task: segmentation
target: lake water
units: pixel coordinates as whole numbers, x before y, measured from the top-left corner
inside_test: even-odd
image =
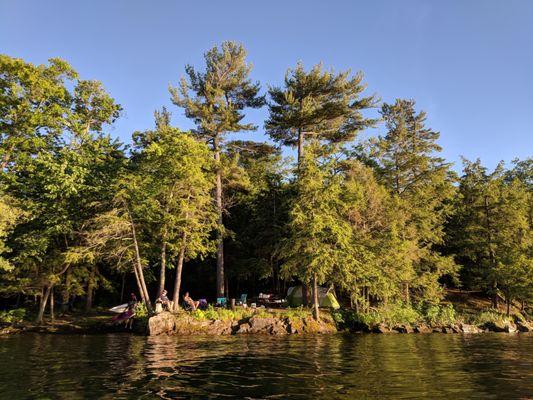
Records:
[[[437,334],[421,335],[342,335],[271,337],[262,336],[216,337],[147,337],[124,334],[96,335],[48,335],[26,334],[0,338],[0,399],[204,399],[208,398],[289,399],[405,399],[414,398],[437,399],[533,399],[533,335],[486,334],[469,336]]]

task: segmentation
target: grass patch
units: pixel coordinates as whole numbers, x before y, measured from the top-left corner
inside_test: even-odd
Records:
[[[190,313],[191,316],[197,320],[201,321],[208,320],[212,321],[217,320],[221,320],[225,321],[230,320],[235,320],[237,321],[253,317],[254,316],[261,318],[287,318],[291,320],[311,317],[311,311],[302,307],[277,310],[272,310],[264,308],[258,308],[254,309],[248,308],[237,308],[234,310],[223,308],[216,308],[210,305],[206,310],[196,310]]]

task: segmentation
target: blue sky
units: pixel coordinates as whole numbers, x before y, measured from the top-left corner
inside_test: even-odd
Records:
[[[70,62],[83,78],[101,80],[109,92],[124,107],[124,114],[110,132],[128,143],[133,131],[153,127],[153,110],[165,105],[173,112],[173,123],[185,130],[192,125],[169,100],[168,85],[179,81],[186,63],[201,67],[204,51],[224,40],[238,40],[249,50],[249,60],[254,64],[253,77],[265,86],[280,84],[286,70],[300,60],[308,67],[321,61],[328,67],[364,71],[369,93],[376,93],[386,102],[399,98],[415,98],[419,109],[427,110],[429,126],[441,132],[440,143],[448,160],[458,163],[460,155],[480,159],[491,168],[501,159],[525,158],[533,153],[533,0],[495,0],[319,1],[169,1],[100,0],[82,1],[0,0],[0,52],[36,63],[44,63],[49,57],[61,57]],[[248,113],[248,120],[259,125],[258,132],[240,134],[236,137],[265,141],[262,125],[268,111],[264,109]],[[383,133],[383,126],[371,133]]]

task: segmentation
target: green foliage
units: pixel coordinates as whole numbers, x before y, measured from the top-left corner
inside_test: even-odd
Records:
[[[281,292],[282,280],[333,285],[359,312],[343,309],[332,314],[339,325],[409,323],[425,320],[433,324],[450,324],[459,318],[452,307],[440,305],[445,285],[457,285],[457,265],[461,265],[461,284],[493,294],[494,302],[503,295],[510,307],[514,299],[526,304],[533,299],[532,159],[515,160],[508,170],[503,163],[490,173],[480,162],[464,161],[464,170],[457,187],[448,163],[440,156],[439,134],[426,126],[426,113],[416,110],[414,100],[397,100],[380,108],[386,134],[358,144],[352,153],[342,147],[375,122],[364,113],[376,104],[374,96],[364,97],[362,73],[325,71],[320,64],[307,71],[301,64],[288,71],[283,86],[270,88],[269,117],[264,126],[272,139],[281,145],[298,146],[297,169],[284,157],[281,148],[245,140],[226,141],[229,134],[257,128],[244,120],[246,109],[264,106],[259,84],[250,79],[251,68],[243,46],[231,41],[207,51],[202,72],[188,65],[180,86],[170,89],[172,100],[196,126],[190,133],[171,126],[170,114],[165,109],[155,113],[155,128],[133,133],[133,146],[126,148],[104,132],[120,116],[121,108],[98,81],[82,80],[67,62],[54,58],[43,66],[0,55],[0,293],[41,299],[40,320],[43,314],[46,294],[52,292],[66,305],[73,296],[86,296],[89,304],[97,287],[112,291],[121,285],[119,276],[136,281],[148,309],[138,309],[138,318],[147,318],[150,306],[146,284],[155,280],[154,268],[157,264],[161,289],[167,267],[181,270],[184,262],[206,258],[217,251],[217,292],[223,293],[225,260],[230,288],[272,285]],[[308,309],[278,311],[209,309],[192,313],[197,319],[243,319],[253,315],[294,319],[308,317]],[[486,322],[503,316],[489,311],[478,318]]]
[[[15,309],[3,311],[0,311],[0,323],[5,323],[9,324],[18,323],[22,322],[26,314],[26,310],[23,308],[19,308]]]
[[[426,322],[431,325],[449,325],[457,322],[457,316],[455,310],[451,304],[445,306],[431,305],[418,309],[402,303],[390,304],[373,309],[367,312],[362,312],[358,313],[351,309],[340,309],[332,312],[333,317],[337,325],[341,329],[356,329],[363,326],[371,327],[382,323],[390,327],[402,324],[409,324],[411,325],[422,322]]]
[[[383,323],[391,327],[401,324],[414,324],[423,320],[424,316],[411,306],[399,303],[401,304],[390,304],[365,312],[357,312],[351,309],[341,309],[331,312],[337,324],[341,329],[356,329],[363,326],[370,327]]]
[[[409,301],[411,292],[420,300],[437,302],[443,295],[438,279],[447,275],[455,278],[457,268],[452,258],[444,256],[437,250],[437,246],[442,245],[444,237],[444,224],[451,213],[450,200],[454,193],[453,176],[449,170],[449,165],[438,154],[442,149],[437,143],[440,134],[425,126],[426,113],[415,111],[415,101],[398,99],[394,104],[383,104],[381,114],[387,129],[387,134],[373,141],[370,157],[381,181],[398,199],[399,211],[405,217],[405,226],[401,233],[401,238],[409,248],[405,258],[412,264],[413,274],[404,277],[405,293],[405,301]]]
[[[244,110],[248,108],[258,108],[264,105],[264,96],[259,95],[260,85],[251,81],[249,77],[252,67],[246,60],[247,53],[242,45],[231,41],[226,41],[219,47],[214,47],[204,55],[205,63],[205,72],[198,72],[190,64],[185,67],[188,79],[182,76],[180,88],[170,88],[173,103],[185,110],[185,115],[194,121],[196,128],[193,132],[201,139],[211,144],[215,158],[215,177],[216,188],[214,195],[218,218],[218,227],[216,231],[217,251],[217,296],[222,296],[224,292],[224,237],[228,234],[223,225],[223,216],[228,204],[228,198],[224,198],[224,180],[227,176],[228,165],[224,161],[221,154],[224,147],[224,139],[227,133],[250,130],[258,128],[252,124],[243,123]]]
[[[311,282],[312,277],[316,276],[319,284],[326,281],[336,266],[342,265],[347,262],[350,255],[350,230],[348,222],[341,217],[342,207],[340,176],[335,174],[333,160],[327,156],[319,159],[320,150],[318,146],[309,146],[299,171],[297,180],[295,184],[295,193],[289,213],[289,218],[287,226],[288,234],[286,239],[281,244],[279,253],[283,258],[282,273],[288,277],[295,275],[305,282]]]
[[[237,308],[233,310],[225,308],[219,308],[209,305],[206,310],[196,310],[191,312],[191,316],[200,321],[207,320],[213,321],[218,320],[228,321],[229,320],[238,321],[249,318],[253,316],[260,318],[278,318],[282,319],[287,318],[290,320],[296,320],[310,317],[311,315],[310,311],[302,307],[296,308],[289,308],[285,310],[268,310],[264,308],[250,309],[252,308]]]
[[[244,116],[242,111],[246,108],[258,108],[264,104],[264,97],[258,95],[260,87],[259,83],[252,83],[249,77],[252,67],[246,60],[247,52],[241,44],[227,40],[220,47],[214,47],[204,54],[206,67],[204,72],[198,72],[190,64],[185,67],[187,78],[182,77],[179,87],[170,87],[172,101],[178,106],[184,108],[186,116],[194,121],[197,126],[195,133],[206,138],[215,138],[226,133],[255,129],[254,125],[240,123]]]
[[[502,163],[494,171],[489,173],[478,160],[474,163],[464,159],[464,169],[455,203],[456,214],[448,227],[448,247],[457,254],[457,259],[463,266],[462,276],[465,283],[470,286],[484,289],[495,297],[501,291],[508,301],[518,298],[527,301],[533,298],[533,266],[531,257],[533,246],[532,222],[531,213],[533,201],[531,186],[528,186],[527,176],[531,174],[531,164],[516,162],[515,170],[505,171]]]
[[[424,316],[426,321],[431,325],[445,325],[454,324],[457,319],[456,313],[453,307],[453,305],[449,304],[446,306],[435,305],[433,304],[427,307],[424,311]]]
[[[489,323],[499,323],[504,324],[510,322],[510,318],[503,313],[502,313],[497,310],[491,309],[482,312],[476,316],[473,322],[480,327]]]
[[[332,71],[324,71],[321,64],[314,66],[308,73],[302,64],[298,63],[295,69],[289,69],[286,74],[283,87],[275,87],[268,89],[271,100],[269,107],[270,114],[265,126],[268,134],[276,141],[284,145],[293,146],[298,145],[303,147],[305,137],[323,140],[333,143],[345,142],[353,139],[357,133],[377,121],[363,117],[362,111],[373,106],[375,102],[374,96],[360,97],[366,86],[362,82],[363,76],[361,72],[351,77],[349,71],[336,74]]]
[[[196,319],[201,321],[204,320],[211,320],[209,321],[221,320],[225,321],[230,320],[234,320],[236,321],[251,317],[253,315],[257,315],[259,314],[254,314],[254,310],[238,308],[234,310],[223,308],[216,308],[211,305],[210,304],[206,310],[201,310],[197,309],[190,314]]]
[[[287,308],[283,313],[284,316],[290,320],[304,319],[310,317],[311,315],[310,311],[302,306],[295,308]]]
[[[138,318],[143,319],[147,319],[149,314],[147,308],[145,304],[141,302],[140,302],[136,305],[135,310],[135,317]]]
[[[23,214],[22,210],[14,205],[14,200],[7,196],[3,196],[1,191],[0,193],[0,271],[12,271],[14,267],[8,258],[5,258],[4,254],[9,252],[10,248],[6,245],[6,240],[11,232],[13,231]]]

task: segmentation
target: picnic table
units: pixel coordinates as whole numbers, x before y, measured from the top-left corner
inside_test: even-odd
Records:
[[[264,294],[260,293],[256,301],[258,305],[264,305],[265,307],[276,308],[280,308],[285,307],[287,303],[285,299],[284,299],[279,296],[272,294]]]

